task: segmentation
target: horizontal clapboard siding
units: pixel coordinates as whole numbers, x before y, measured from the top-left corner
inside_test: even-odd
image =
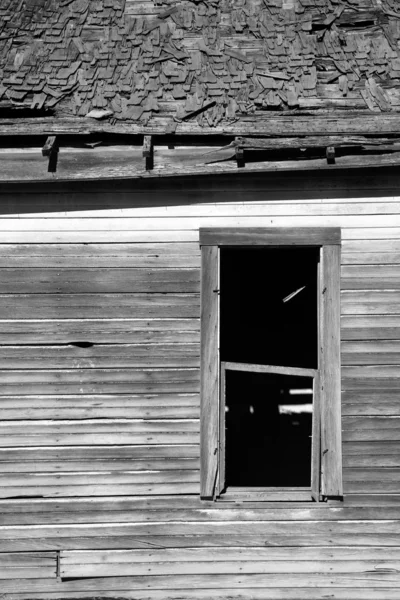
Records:
[[[28,553],[20,552],[22,553],[4,554],[0,554],[0,580],[11,579],[42,579],[46,578],[55,580],[57,575],[57,557],[55,552],[36,552]]]
[[[200,256],[198,244],[165,242],[154,244],[29,244],[3,245],[0,250],[0,392],[0,498],[37,497],[49,498],[183,494],[196,494],[199,486],[199,300]]]
[[[89,598],[175,599],[302,600],[333,596],[338,600],[398,600],[400,585],[400,401],[400,202],[390,193],[337,193],[319,188],[312,177],[290,199],[279,184],[272,193],[261,191],[255,177],[244,192],[227,183],[221,192],[193,188],[179,191],[167,182],[165,194],[80,194],[74,199],[66,192],[19,197],[20,204],[8,196],[7,213],[0,222],[0,569],[2,592],[12,600],[45,600]],[[199,432],[200,270],[199,227],[342,227],[341,322],[344,503],[242,502],[202,502],[199,498]]]

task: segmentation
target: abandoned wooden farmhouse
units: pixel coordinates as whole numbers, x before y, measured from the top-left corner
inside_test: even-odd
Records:
[[[9,600],[399,600],[400,583],[400,3],[395,0],[0,0],[0,599]]]

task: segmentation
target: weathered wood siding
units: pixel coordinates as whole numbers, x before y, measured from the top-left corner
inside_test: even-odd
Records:
[[[43,189],[3,188],[1,197],[0,244],[0,522],[0,572],[2,597],[8,600],[95,598],[175,599],[236,598],[243,600],[292,599],[397,600],[400,592],[400,224],[399,179],[388,170],[334,178],[297,176],[239,177],[235,179],[110,185]],[[344,503],[330,506],[295,503],[215,503],[199,501],[199,324],[200,254],[197,232],[200,226],[259,226],[276,227],[338,226],[342,228],[342,379]]]

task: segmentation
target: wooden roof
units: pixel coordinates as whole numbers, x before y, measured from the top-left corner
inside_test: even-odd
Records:
[[[257,134],[272,128],[273,134],[281,135],[299,119],[306,133],[319,133],[312,115],[340,117],[344,110],[347,118],[356,110],[360,131],[367,126],[363,115],[392,117],[400,111],[400,6],[397,0],[185,0],[2,0],[0,7],[0,115],[0,133],[16,131],[21,117],[40,117],[35,128],[44,132],[64,123],[64,129],[91,128],[90,123],[99,123],[117,131],[128,126],[130,132],[173,133],[202,133]],[[380,131],[380,119],[375,118],[376,128]],[[323,130],[324,117],[318,121]]]

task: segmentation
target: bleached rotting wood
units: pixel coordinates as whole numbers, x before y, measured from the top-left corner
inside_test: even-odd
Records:
[[[214,497],[218,466],[219,394],[219,345],[218,324],[219,302],[219,251],[217,247],[202,247],[201,313],[201,383],[200,388],[201,416],[200,427],[201,449],[201,497],[210,498]]]

